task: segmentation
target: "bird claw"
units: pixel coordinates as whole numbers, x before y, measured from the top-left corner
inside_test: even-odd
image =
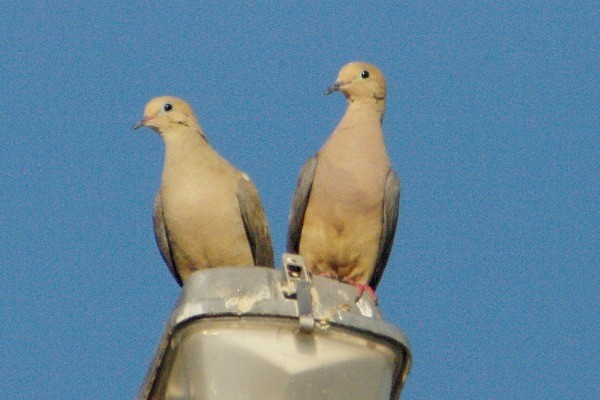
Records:
[[[351,279],[347,278],[339,278],[331,272],[315,272],[311,275],[316,275],[326,277],[326,278],[337,279],[342,282],[347,283],[357,288],[357,295],[354,302],[358,302],[362,296],[364,292],[367,292],[373,301],[377,306],[378,302],[378,299],[373,288],[367,284],[358,283]]]
[[[376,305],[378,304],[378,299],[374,291],[369,285],[362,284],[359,284],[355,285],[357,288],[357,296],[354,302],[358,302],[362,296],[365,291],[369,294],[371,298]]]
[[[364,292],[367,292],[373,301],[377,306],[378,302],[378,299],[372,287],[367,284],[357,283],[353,281],[348,279],[343,279],[345,280],[343,281],[356,287],[357,291],[357,295],[354,302],[358,302],[362,296]]]

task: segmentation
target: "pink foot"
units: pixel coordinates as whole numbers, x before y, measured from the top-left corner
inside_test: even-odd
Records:
[[[344,282],[348,283],[356,287],[357,289],[357,296],[354,302],[358,302],[362,296],[365,291],[370,295],[370,296],[376,305],[378,301],[378,300],[376,295],[373,289],[367,284],[365,284],[357,283],[349,279],[344,279]]]
[[[378,302],[378,299],[374,291],[369,285],[362,284],[358,284],[354,286],[356,286],[358,292],[355,301],[356,303],[361,298],[363,293],[366,291],[370,296],[375,304],[379,303]]]

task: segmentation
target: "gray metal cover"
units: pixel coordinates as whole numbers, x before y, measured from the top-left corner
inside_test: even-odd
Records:
[[[367,293],[355,302],[357,291],[355,287],[331,279],[318,276],[306,279],[291,280],[288,271],[256,267],[221,267],[195,272],[187,281],[171,315],[137,399],[157,399],[165,397],[165,389],[172,372],[181,362],[176,354],[183,337],[190,334],[190,326],[199,322],[229,324],[233,322],[237,329],[243,329],[259,334],[261,325],[267,330],[272,326],[285,326],[301,342],[310,336],[340,341],[349,334],[377,343],[383,348],[391,348],[395,366],[391,384],[390,399],[398,398],[410,368],[411,358],[407,338],[400,330],[384,321],[379,310]],[[368,378],[368,370],[352,378],[356,383]],[[304,283],[308,289],[308,305],[301,291]],[[174,399],[187,399],[175,395]],[[328,399],[337,397],[323,396]],[[307,398],[303,395],[296,398]]]

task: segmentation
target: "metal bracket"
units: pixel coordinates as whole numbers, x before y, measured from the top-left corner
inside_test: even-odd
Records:
[[[283,290],[285,296],[289,298],[295,298],[297,303],[300,329],[301,332],[310,333],[314,330],[315,322],[313,312],[311,288],[312,288],[312,282],[308,274],[303,258],[299,255],[284,253],[282,257],[283,269],[286,281]]]

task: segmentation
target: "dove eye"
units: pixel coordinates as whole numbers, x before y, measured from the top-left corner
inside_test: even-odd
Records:
[[[172,110],[173,106],[169,103],[166,103],[163,108],[165,109],[163,110],[167,112],[171,110]]]
[[[365,70],[365,71],[362,72],[361,75],[362,78],[365,79],[369,77],[369,72]]]

